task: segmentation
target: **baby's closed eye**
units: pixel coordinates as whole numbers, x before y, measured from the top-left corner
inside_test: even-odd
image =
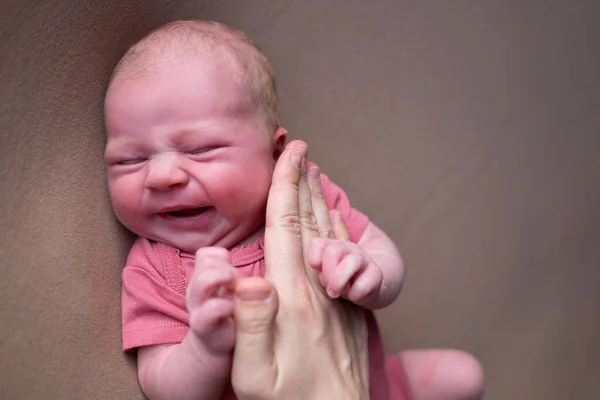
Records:
[[[219,155],[226,147],[222,145],[210,145],[208,146],[197,147],[189,150],[184,151],[185,155],[189,158],[196,161],[207,161]]]
[[[193,155],[197,155],[207,153],[218,149],[222,146],[206,146],[204,147],[196,148],[190,151],[187,151],[188,154]]]
[[[140,164],[146,161],[148,159],[144,158],[134,158],[132,159],[126,159],[116,162],[117,165],[133,165]]]

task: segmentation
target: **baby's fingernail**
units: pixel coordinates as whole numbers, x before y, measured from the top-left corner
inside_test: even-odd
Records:
[[[291,155],[291,161],[294,166],[298,168],[300,168],[302,161],[302,155],[297,152],[292,152]]]
[[[270,299],[272,294],[272,289],[264,287],[256,287],[252,288],[248,287],[240,288],[236,291],[236,298],[241,301],[249,301],[247,302],[256,301],[266,301]]]

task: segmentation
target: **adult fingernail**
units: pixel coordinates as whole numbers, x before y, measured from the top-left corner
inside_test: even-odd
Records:
[[[256,287],[252,288],[248,287],[240,288],[236,291],[236,298],[241,301],[251,302],[262,301],[266,301],[270,299],[272,294],[272,289],[264,287]]]
[[[315,179],[315,180],[319,178],[319,171],[318,167],[314,166],[316,167],[309,167],[308,170],[308,174],[311,179]]]
[[[300,168],[302,161],[302,155],[297,152],[292,152],[291,155],[291,161],[294,166],[298,168]]]

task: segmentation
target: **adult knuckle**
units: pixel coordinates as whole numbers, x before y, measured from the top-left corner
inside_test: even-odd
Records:
[[[316,184],[314,185],[313,186],[311,192],[312,193],[312,197],[319,200],[323,200],[324,199],[322,189],[320,185]]]
[[[316,218],[313,212],[309,210],[300,210],[299,214],[299,218],[301,226],[304,228],[308,229],[318,234],[319,232]]]
[[[333,230],[329,228],[321,228],[320,231],[320,236],[326,238],[334,238],[335,236]]]
[[[238,322],[240,326],[237,329],[245,334],[257,335],[262,334],[266,332],[270,329],[270,322],[265,320],[264,315],[258,315],[243,321],[243,323]]]
[[[299,217],[296,213],[290,212],[282,215],[277,219],[276,225],[278,228],[290,233],[292,233],[296,235],[300,235],[301,231],[301,222]]]

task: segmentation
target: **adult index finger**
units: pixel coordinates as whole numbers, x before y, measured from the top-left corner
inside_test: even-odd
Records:
[[[301,141],[293,141],[287,145],[276,164],[268,197],[267,204],[265,230],[265,260],[266,268],[265,277],[274,284],[278,291],[292,289],[295,285],[300,274],[304,274],[304,262],[299,211],[299,186],[301,171],[301,165],[307,154],[307,145]]]
[[[307,177],[310,190],[312,207],[317,223],[319,234],[322,237],[334,238],[334,235],[332,225],[330,221],[329,210],[326,204],[323,196],[320,173],[318,166],[314,163],[308,163],[307,170]]]
[[[299,212],[302,241],[302,246],[304,250],[304,256],[303,260],[307,260],[308,247],[311,240],[313,238],[319,237],[319,231],[318,218],[315,214],[314,206],[311,191],[309,185],[307,174],[307,164],[305,161],[301,167],[301,171],[299,183]],[[312,268],[305,261],[305,270],[309,279],[315,287],[322,289],[318,276],[318,272]]]

